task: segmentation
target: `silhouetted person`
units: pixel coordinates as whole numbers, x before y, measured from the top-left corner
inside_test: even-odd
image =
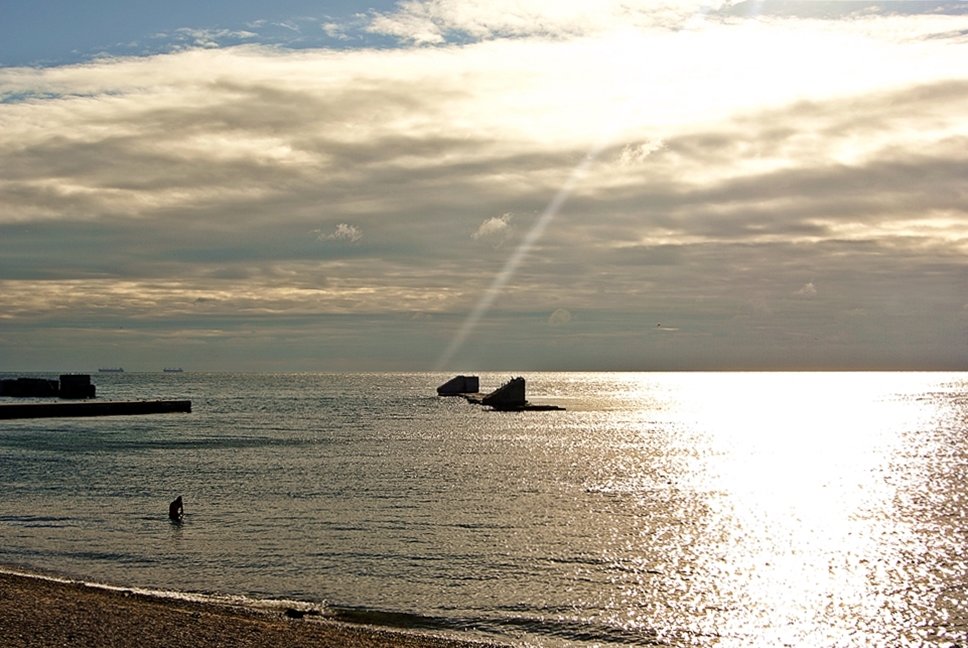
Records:
[[[170,503],[169,508],[169,518],[174,521],[180,521],[184,514],[182,496],[178,496],[175,500]]]

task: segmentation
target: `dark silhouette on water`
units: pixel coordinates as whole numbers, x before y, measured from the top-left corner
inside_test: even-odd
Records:
[[[534,411],[560,411],[565,409],[556,405],[534,405],[526,400],[526,380],[522,377],[514,377],[497,389],[483,396],[478,396],[479,386],[477,377],[457,376],[437,389],[438,394],[442,396],[449,395],[463,396],[470,403],[488,406],[497,411],[513,412]],[[465,385],[465,381],[473,380],[471,392]]]
[[[84,374],[62,374],[58,380],[24,377],[0,380],[0,396],[24,398],[41,398],[58,397],[62,399],[87,399],[94,398],[96,394],[96,388],[91,382],[90,375]]]
[[[479,377],[473,376],[458,375],[437,388],[438,395],[445,396],[454,396],[469,393],[475,393],[479,392]]]
[[[178,496],[175,500],[170,503],[169,508],[169,518],[173,521],[180,522],[184,514],[182,496]]]

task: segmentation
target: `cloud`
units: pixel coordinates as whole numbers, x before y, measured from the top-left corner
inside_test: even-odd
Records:
[[[179,44],[183,47],[202,48],[217,48],[227,44],[232,45],[256,38],[257,33],[247,30],[207,29],[181,28],[170,34],[157,34],[156,38]]]
[[[334,231],[325,233],[320,230],[314,230],[318,235],[318,240],[325,241],[345,241],[353,243],[360,241],[364,236],[358,227],[344,223],[339,223],[336,227]]]
[[[372,13],[367,28],[372,32],[395,37],[405,42],[427,45],[506,38],[581,38],[617,32],[667,30],[700,30],[708,25],[733,24],[739,19],[776,23],[826,22],[820,29],[843,28],[870,31],[874,29],[897,38],[949,38],[962,41],[965,31],[963,23],[955,20],[964,17],[963,3],[883,2],[858,3],[733,1],[729,0],[576,0],[567,2],[540,0],[407,0],[397,3],[394,11]]]
[[[335,22],[323,22],[320,26],[323,32],[330,38],[338,40],[349,40],[350,37],[346,34],[346,29],[342,24]]]
[[[644,162],[653,154],[661,150],[665,145],[662,140],[656,140],[637,144],[629,144],[624,147],[619,156],[619,163],[626,166],[640,164]]]
[[[549,2],[541,0],[440,0],[427,1],[410,0],[399,3],[395,12],[376,12],[369,27],[372,31],[397,37],[403,40],[423,44],[441,44],[457,34],[474,39],[490,39],[500,37],[550,36],[555,37],[579,36],[630,27],[675,27],[684,25],[697,16],[725,3],[713,3],[688,0],[676,1],[581,0],[573,2]]]
[[[561,308],[559,308],[552,312],[548,319],[548,324],[553,327],[559,327],[570,323],[573,317],[571,311]]]
[[[45,353],[30,331],[38,327],[92,330],[121,322],[153,331],[198,329],[246,332],[246,345],[285,329],[303,344],[301,359],[321,353],[310,342],[332,328],[350,342],[338,348],[366,352],[366,338],[425,313],[395,352],[395,366],[427,366],[505,265],[506,255],[487,248],[531,227],[589,152],[601,150],[505,285],[468,352],[535,358],[547,348],[519,325],[565,302],[583,323],[558,330],[592,364],[601,357],[617,367],[634,355],[654,357],[641,325],[669,312],[686,334],[663,337],[667,362],[704,362],[695,347],[675,347],[687,335],[708,336],[710,359],[794,358],[783,352],[790,330],[854,341],[853,355],[831,345],[831,358],[887,357],[907,335],[929,359],[961,343],[952,321],[963,325],[968,157],[968,85],[963,80],[961,44],[922,35],[960,29],[963,18],[944,16],[948,28],[895,16],[824,22],[766,18],[748,22],[720,15],[676,31],[631,24],[618,33],[576,27],[582,5],[546,10],[539,37],[514,23],[538,5],[489,23],[485,3],[469,4],[466,18],[445,2],[433,5],[404,4],[394,18],[410,17],[451,44],[462,29],[468,42],[429,48],[288,51],[251,46],[187,50],[163,56],[102,60],[72,67],[0,69],[0,309],[5,325],[4,359]],[[910,328],[906,323],[925,310],[937,313],[938,334]],[[609,2],[595,19],[603,30],[625,6]],[[643,25],[648,22],[643,5],[626,4]],[[823,299],[805,299],[811,286],[825,286]],[[561,324],[567,310],[558,309],[546,321]]]
[[[510,233],[510,225],[513,215],[508,212],[498,217],[492,217],[483,222],[472,235],[473,239],[478,240],[482,239],[491,241],[499,244],[508,238]]]
[[[817,295],[817,290],[813,282],[809,282],[796,291],[797,295],[805,297],[812,297]]]

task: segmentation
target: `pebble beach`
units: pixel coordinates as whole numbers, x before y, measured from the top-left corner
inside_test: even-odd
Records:
[[[489,648],[497,645],[476,641],[470,641],[335,622],[319,617],[290,618],[284,611],[266,612],[228,605],[158,597],[125,590],[107,589],[83,584],[0,572],[0,645],[9,648],[81,647],[156,648],[175,646],[191,646],[195,648],[293,648],[297,647],[442,648]]]

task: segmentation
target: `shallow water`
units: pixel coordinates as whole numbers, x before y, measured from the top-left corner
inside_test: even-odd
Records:
[[[968,526],[968,373],[836,373],[527,374],[530,401],[566,406],[565,412],[496,413],[434,394],[443,374],[94,374],[101,399],[191,398],[193,414],[0,422],[0,562],[138,587],[309,601],[342,618],[443,631],[452,630],[533,645],[941,645],[968,640],[968,562],[963,554]],[[167,502],[180,493],[185,498],[186,518],[180,526],[167,520]],[[481,374],[482,389],[498,387],[509,375]]]

